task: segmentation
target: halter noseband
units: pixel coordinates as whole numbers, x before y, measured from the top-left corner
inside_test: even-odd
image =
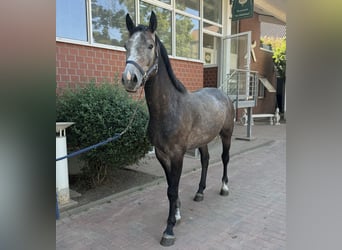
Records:
[[[144,71],[140,65],[136,62],[132,60],[128,60],[126,61],[126,65],[129,64],[133,64],[140,72],[143,76],[142,81],[142,85],[146,84],[145,83],[150,77],[156,75],[158,71],[158,60],[159,56],[157,47],[156,45],[155,50],[156,56],[153,65],[151,65],[147,71]],[[155,44],[157,45],[157,41]]]

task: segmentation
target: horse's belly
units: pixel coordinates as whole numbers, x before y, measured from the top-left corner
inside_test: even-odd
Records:
[[[207,128],[206,129],[202,128],[194,128],[190,133],[188,138],[187,149],[193,149],[207,144],[215,138],[219,133],[221,129],[221,127],[213,127],[207,126]]]

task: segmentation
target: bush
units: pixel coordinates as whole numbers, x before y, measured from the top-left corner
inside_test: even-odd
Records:
[[[76,123],[68,129],[68,152],[74,151],[97,143],[122,132],[127,126],[136,108],[137,112],[129,130],[118,140],[114,141],[82,154],[80,157],[86,163],[82,170],[92,186],[100,185],[107,177],[109,170],[129,165],[135,163],[147,153],[150,146],[146,134],[146,127],[148,119],[148,113],[146,107],[142,101],[138,102],[133,100],[122,87],[116,84],[102,84],[98,87],[93,83],[89,83],[86,87],[72,91],[68,90],[57,96],[56,101],[56,105],[57,121],[72,122]]]
[[[273,60],[279,76],[285,79],[286,71],[286,39],[282,39],[278,45],[274,48]]]

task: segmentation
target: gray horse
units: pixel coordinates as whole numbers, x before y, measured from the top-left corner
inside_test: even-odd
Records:
[[[126,24],[130,36],[125,45],[127,55],[126,67],[122,76],[122,82],[127,91],[135,92],[144,85],[145,96],[149,111],[148,137],[155,148],[156,157],[164,169],[168,185],[167,194],[169,201],[169,214],[166,227],[160,243],[164,246],[174,245],[175,239],[173,228],[180,217],[180,202],[178,194],[179,184],[185,152],[190,149],[198,148],[201,156],[202,172],[198,190],[195,196],[194,201],[203,201],[203,192],[206,186],[206,180],[209,158],[208,143],[218,135],[222,138],[223,151],[222,155],[223,167],[222,185],[220,194],[224,196],[229,194],[228,185],[227,167],[229,160],[229,153],[234,125],[234,108],[230,99],[221,91],[215,88],[204,88],[191,94],[179,80],[175,77],[165,48],[155,33],[157,26],[157,20],[153,11],[150,18],[149,26],[140,25],[135,26],[128,13],[126,17]]]

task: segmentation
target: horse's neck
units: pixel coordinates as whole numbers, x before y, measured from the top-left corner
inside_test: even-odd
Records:
[[[167,72],[164,62],[161,59],[157,67],[159,67],[158,74],[150,80],[146,82],[145,89],[145,94],[146,100],[149,110],[150,116],[150,120],[155,120],[155,119],[159,120],[169,116],[171,111],[176,109],[182,94],[176,89],[171,80]]]

